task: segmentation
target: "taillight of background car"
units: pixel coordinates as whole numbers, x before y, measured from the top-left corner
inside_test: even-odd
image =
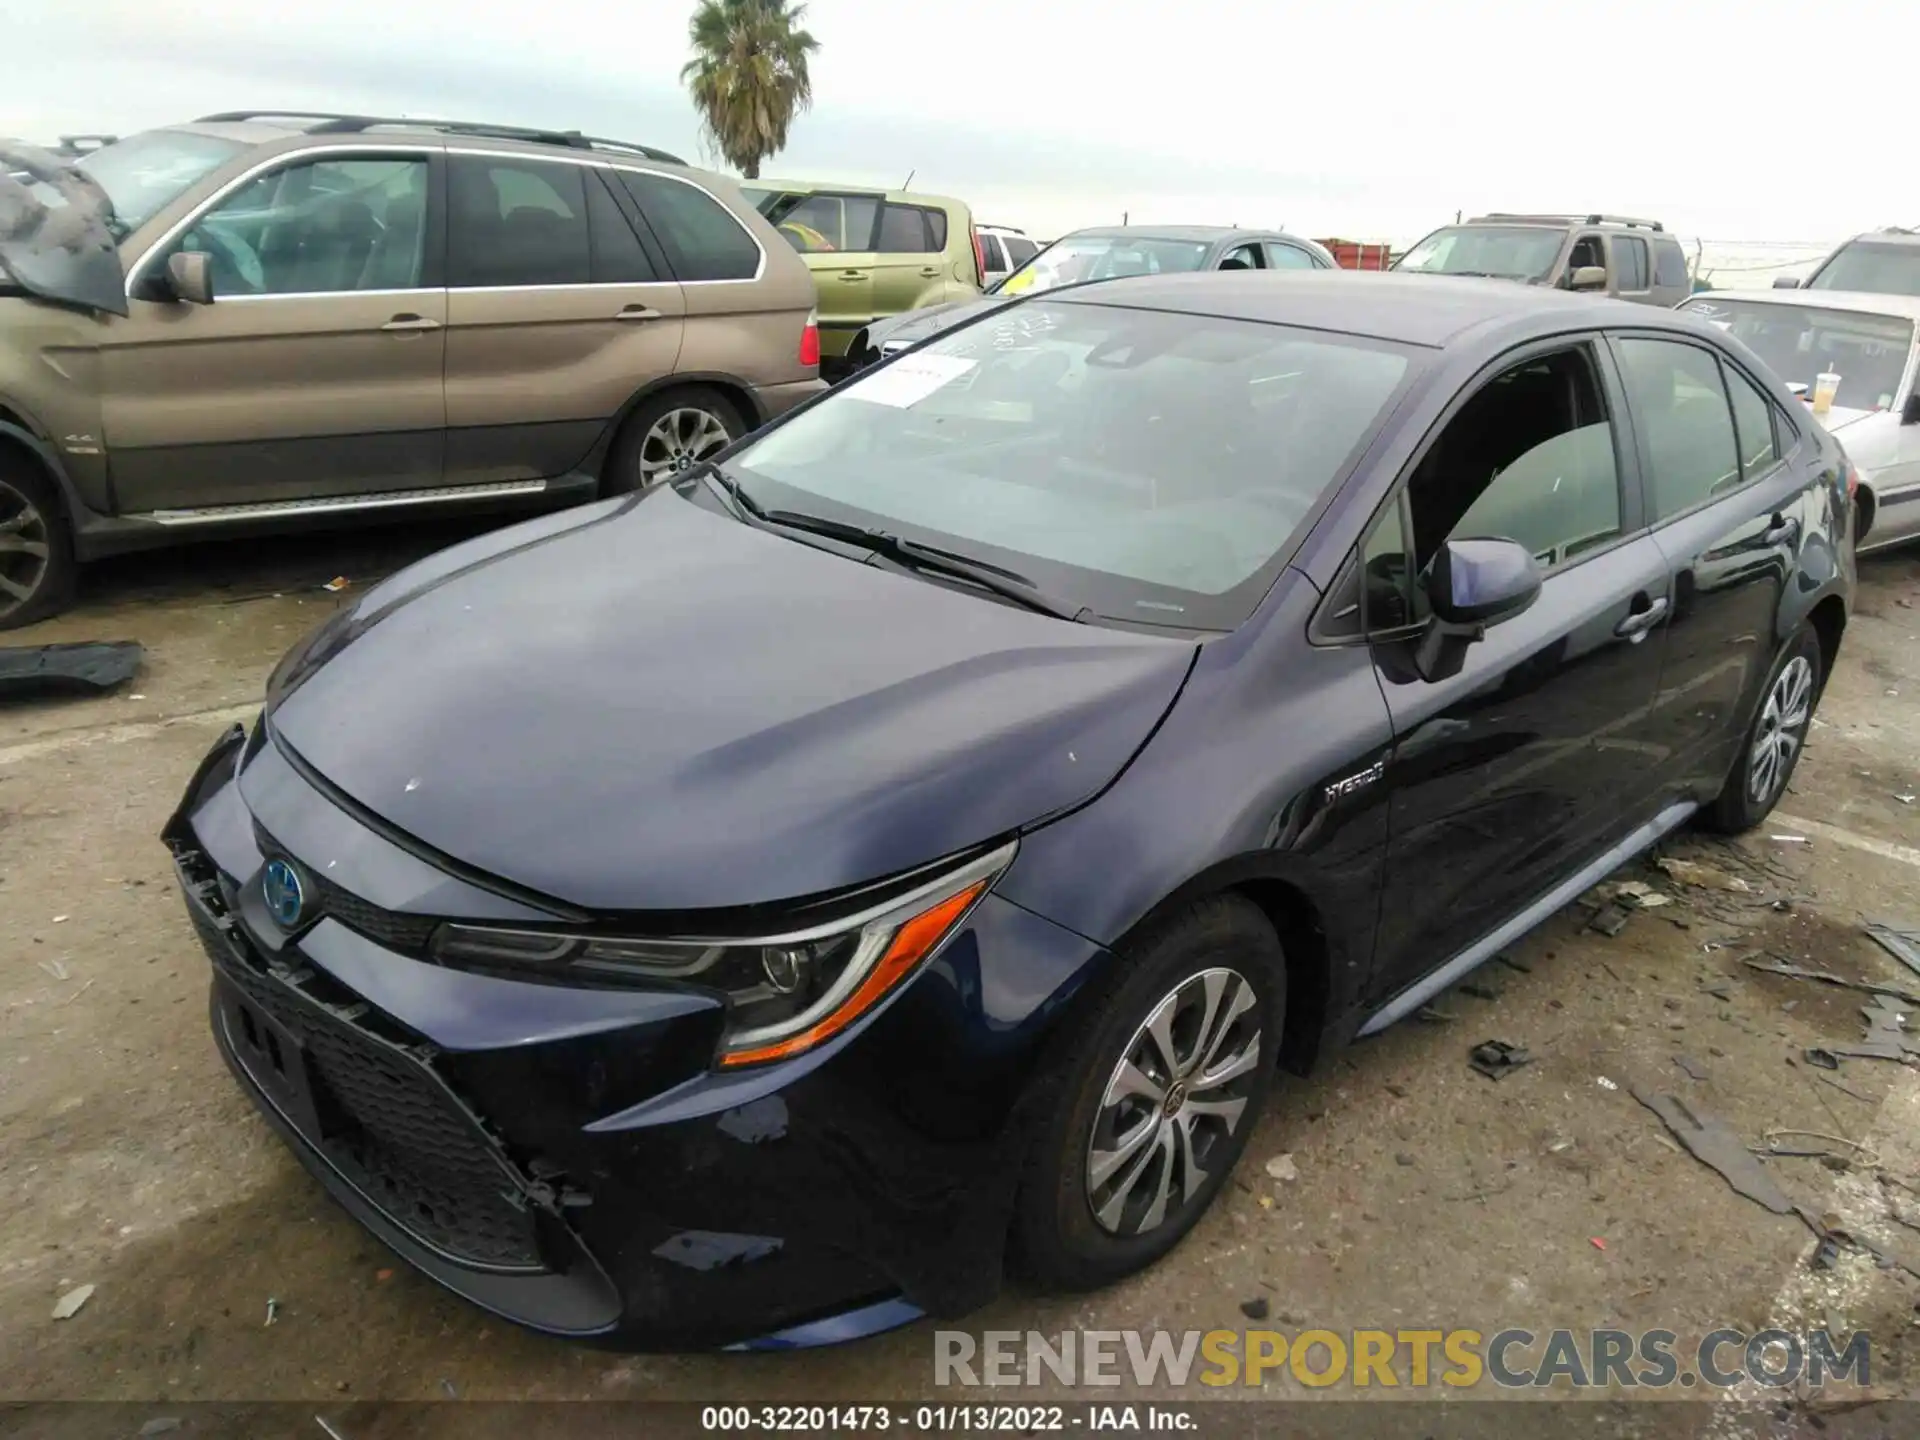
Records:
[[[799,361],[804,366],[817,368],[821,359],[820,339],[817,313],[817,309],[808,312],[801,337],[799,351]]]
[[[976,284],[984,286],[987,272],[982,241],[977,228],[970,226],[970,234],[976,266]]]

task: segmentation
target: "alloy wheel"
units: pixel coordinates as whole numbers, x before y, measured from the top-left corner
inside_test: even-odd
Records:
[[[1202,1192],[1215,1166],[1226,1163],[1262,1058],[1256,992],[1244,976],[1231,969],[1211,968],[1188,977],[1163,997],[1136,1031],[1111,1074],[1094,1121],[1086,1159],[1086,1192],[1097,1224],[1113,1235],[1144,1235],[1164,1225]]]
[[[1773,800],[1786,780],[1810,719],[1814,684],[1812,666],[1802,654],[1794,656],[1775,679],[1765,701],[1749,757],[1748,782],[1750,799],[1761,806]]]
[[[28,496],[5,481],[0,479],[0,618],[9,615],[31,600],[44,582],[50,561],[51,540],[45,516]]]
[[[669,478],[716,453],[730,443],[732,438],[721,420],[709,411],[693,407],[681,407],[666,412],[649,427],[642,441],[639,452],[639,480],[643,488]]]

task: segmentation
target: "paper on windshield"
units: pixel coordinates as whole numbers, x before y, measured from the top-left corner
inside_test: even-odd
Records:
[[[899,408],[910,407],[977,367],[977,360],[949,355],[921,354],[904,356],[856,380],[845,389],[846,397]]]

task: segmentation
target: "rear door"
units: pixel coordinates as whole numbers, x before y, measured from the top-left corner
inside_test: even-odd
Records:
[[[562,476],[584,459],[608,422],[641,385],[675,370],[683,337],[683,292],[658,253],[634,231],[599,165],[505,153],[457,150],[449,155],[448,320],[446,351],[447,474],[454,483],[499,483]]]
[[[1710,795],[1719,789],[1772,659],[1784,586],[1799,564],[1800,546],[1824,531],[1817,518],[1824,486],[1790,458],[1801,442],[1798,426],[1739,369],[1710,347],[1677,336],[1616,335],[1613,345],[1631,405],[1653,534],[1672,571],[1673,600],[1666,668],[1650,732],[1667,776]],[[1816,570],[1831,564],[1809,556],[1807,567]]]
[[[1613,233],[1607,237],[1611,261],[1612,292],[1620,299],[1645,303],[1652,299],[1652,263],[1647,240],[1640,235]]]
[[[1363,549],[1366,623],[1396,739],[1385,770],[1393,831],[1385,892],[1406,900],[1382,916],[1375,983],[1382,999],[1481,939],[1645,817],[1652,785],[1645,735],[1659,681],[1668,580],[1666,558],[1641,527],[1630,440],[1603,345],[1591,338],[1548,342],[1510,355],[1468,390],[1417,462],[1396,503],[1379,517]],[[1487,536],[1515,539],[1532,551],[1546,575],[1538,602],[1467,647],[1459,671],[1429,681],[1413,665],[1428,608],[1416,579],[1446,539]]]
[[[935,207],[886,202],[882,207],[875,240],[874,306],[878,316],[891,316],[946,299],[946,250],[948,242],[948,215]]]
[[[238,181],[156,246],[134,269],[128,315],[105,320],[100,339],[103,428],[117,508],[124,513],[287,502],[434,487],[443,473],[446,298],[440,252],[440,153],[426,148],[373,146],[294,156]],[[164,278],[168,258],[181,250],[209,255],[215,302],[202,307],[169,299]]]

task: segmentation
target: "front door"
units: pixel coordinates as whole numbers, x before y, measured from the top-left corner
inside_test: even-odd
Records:
[[[1665,557],[1638,524],[1638,499],[1618,394],[1595,343],[1556,344],[1506,361],[1460,405],[1425,451],[1395,502],[1378,519],[1366,543],[1366,621],[1396,740],[1385,770],[1392,822],[1386,893],[1405,898],[1382,915],[1374,975],[1376,998],[1384,998],[1483,937],[1600,849],[1618,820],[1640,809],[1651,791],[1645,732],[1659,680],[1668,579]],[[1427,612],[1417,578],[1444,539],[1490,536],[1520,541],[1546,574],[1538,601],[1467,648],[1458,674],[1425,680],[1413,660]]]
[[[597,165],[515,155],[455,152],[449,155],[448,321],[446,359],[447,473],[453,484],[501,483],[561,476],[581,463],[621,406],[642,387],[676,370],[683,335],[684,299],[680,284],[640,239]]]
[[[128,316],[107,319],[101,340],[103,425],[116,506],[124,514],[432,488],[442,477],[446,301],[432,199],[438,155],[380,148],[299,160],[268,170],[225,193],[147,257],[132,279]],[[178,250],[209,255],[215,303],[195,306],[166,297],[166,261]]]
[[[1824,501],[1820,482],[1782,459],[1797,444],[1797,428],[1750,380],[1705,347],[1670,338],[1624,336],[1613,341],[1640,439],[1648,511],[1654,534],[1672,569],[1674,601],[1666,669],[1651,731],[1670,776],[1710,797],[1719,790],[1777,647],[1777,616],[1801,541],[1824,531],[1815,514]]]

